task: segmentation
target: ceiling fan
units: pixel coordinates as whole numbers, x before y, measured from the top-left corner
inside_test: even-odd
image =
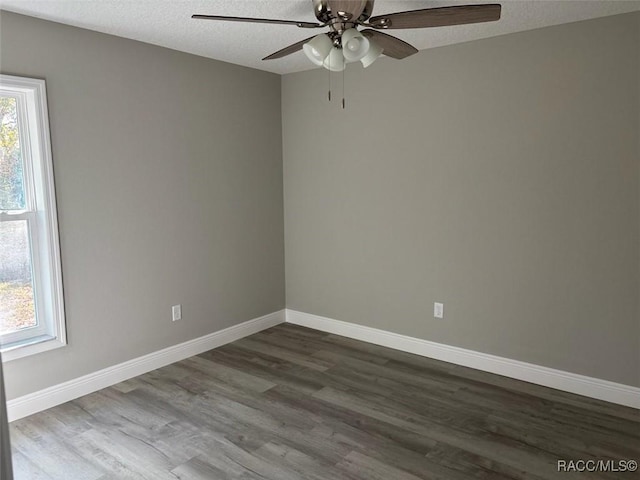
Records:
[[[265,60],[279,59],[302,49],[309,59],[315,64],[333,71],[341,71],[345,69],[346,63],[360,61],[366,67],[370,65],[382,54],[395,59],[402,59],[419,52],[416,48],[400,39],[382,32],[381,30],[419,28],[447,26],[495,21],[500,19],[501,4],[462,5],[423,9],[373,16],[374,0],[311,0],[313,10],[318,22],[209,15],[195,14],[191,18],[223,21],[294,25],[298,27],[311,29],[328,27],[330,31],[300,41],[284,48],[262,59]],[[365,27],[364,31],[357,28]]]

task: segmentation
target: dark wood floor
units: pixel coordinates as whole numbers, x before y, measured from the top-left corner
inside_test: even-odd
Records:
[[[291,325],[285,324],[155,371],[11,424],[16,480],[162,479],[381,480],[439,479],[639,478],[635,473],[557,473],[557,460],[640,459],[640,416],[638,411]]]

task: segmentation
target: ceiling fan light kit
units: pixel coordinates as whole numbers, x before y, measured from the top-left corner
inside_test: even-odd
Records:
[[[332,71],[344,71],[347,62],[361,61],[364,67],[368,67],[382,54],[395,59],[402,59],[419,52],[416,48],[398,38],[381,32],[380,30],[421,28],[450,26],[495,21],[499,20],[501,15],[501,4],[477,4],[430,8],[373,16],[374,0],[311,0],[313,11],[318,22],[207,15],[193,15],[192,18],[209,20],[290,25],[306,29],[329,28],[329,32],[305,39],[282,49],[262,59],[271,60],[278,59],[302,50],[313,64],[324,67]],[[357,27],[366,27],[361,32]]]
[[[323,63],[330,53],[333,47],[333,42],[327,34],[321,34],[314,37],[306,43],[302,47],[305,54],[311,62],[318,66],[323,66]]]
[[[303,45],[303,51],[310,61],[316,65],[321,66],[331,71],[338,72],[344,70],[347,63],[362,61],[365,66],[369,65],[382,54],[383,49],[373,41],[368,39],[360,32],[354,28],[349,28],[343,33],[332,40],[330,34],[321,34],[314,37],[309,41]],[[363,61],[366,56],[367,60]]]

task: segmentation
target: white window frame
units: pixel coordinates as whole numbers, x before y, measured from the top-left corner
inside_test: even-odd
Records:
[[[66,335],[59,239],[49,124],[45,80],[0,74],[0,95],[17,98],[19,139],[23,164],[26,211],[0,211],[0,222],[26,220],[30,237],[32,265],[37,326],[0,336],[0,350],[4,362],[64,346],[67,342]]]

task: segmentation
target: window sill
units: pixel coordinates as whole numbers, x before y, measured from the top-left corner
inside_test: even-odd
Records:
[[[58,338],[52,337],[48,335],[37,336],[30,339],[1,346],[0,351],[3,363],[36,354],[62,347],[66,345],[66,342]]]

